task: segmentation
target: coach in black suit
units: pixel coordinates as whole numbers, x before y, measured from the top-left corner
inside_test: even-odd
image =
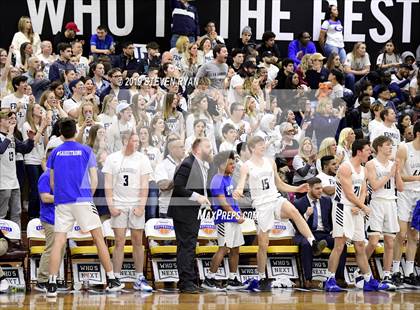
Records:
[[[300,214],[304,217],[312,231],[317,241],[326,240],[328,248],[333,249],[334,243],[334,239],[331,234],[332,230],[332,200],[328,197],[322,196],[322,189],[321,180],[315,177],[307,181],[310,187],[309,191],[306,195],[295,201],[294,205],[299,210]],[[312,248],[305,237],[298,233],[297,233],[294,240],[300,247],[301,260],[305,278],[305,288],[314,288],[317,286],[312,281],[312,265],[313,259]],[[337,279],[344,280],[344,270],[346,258],[346,249],[342,253],[336,275]]]
[[[209,199],[210,195],[207,189],[209,164],[212,160],[212,150],[210,141],[205,138],[199,138],[192,144],[192,154],[184,159],[175,173],[174,178],[174,187],[168,211],[168,216],[173,218],[175,231],[177,242],[177,265],[179,277],[179,281],[178,286],[181,292],[190,293],[199,293],[199,288],[196,284],[197,276],[195,270],[195,251],[200,222],[198,218],[200,207],[204,205],[210,205]]]

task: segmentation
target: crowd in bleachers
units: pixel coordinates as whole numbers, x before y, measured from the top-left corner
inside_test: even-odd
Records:
[[[399,43],[390,40],[384,44],[382,51],[371,50],[364,42],[355,43],[352,50],[345,50],[343,32],[337,7],[330,6],[321,27],[319,43],[313,42],[310,33],[304,30],[290,43],[287,51],[279,49],[274,32],[265,31],[260,42],[254,42],[253,28],[247,26],[242,30],[240,39],[226,46],[213,21],[208,22],[203,33],[190,14],[176,14],[180,9],[199,14],[188,1],[180,0],[176,2],[170,50],[163,51],[157,42],[147,42],[146,51],[135,57],[135,42],[116,42],[105,26],[99,25],[87,43],[77,36],[78,27],[73,21],[51,39],[34,32],[30,18],[22,16],[10,46],[0,49],[0,218],[9,219],[20,225],[22,212],[47,223],[37,182],[47,167],[47,155],[66,140],[59,131],[62,120],[74,119],[77,127],[76,141],[89,147],[96,157],[98,180],[94,201],[102,221],[114,215],[106,200],[106,175],[110,168],[107,157],[121,151],[126,144],[124,135],[136,132],[139,138],[137,148],[151,169],[148,185],[148,196],[145,209],[145,220],[166,217],[173,187],[171,183],[177,167],[191,152],[196,139],[206,137],[210,140],[212,156],[228,150],[235,153],[236,170],[233,174],[233,185],[238,183],[240,166],[249,159],[248,141],[253,137],[261,137],[265,142],[265,156],[275,161],[278,174],[285,183],[299,187],[317,176],[322,182],[322,196],[333,198],[335,194],[335,174],[339,166],[352,157],[352,145],[356,140],[367,139],[371,141],[385,134],[392,139],[394,160],[399,146],[419,139],[420,132],[413,134],[414,124],[420,121],[420,83],[419,58],[411,51],[399,52]],[[293,204],[307,193],[281,193]],[[247,189],[239,203],[240,208],[251,208]],[[89,54],[83,54],[83,45],[89,45]]]

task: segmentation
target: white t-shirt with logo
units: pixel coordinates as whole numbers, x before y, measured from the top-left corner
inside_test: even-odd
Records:
[[[25,95],[21,98],[16,97],[14,92],[11,94],[6,96],[2,99],[1,104],[1,108],[4,109],[9,109],[12,111],[16,111],[18,102],[22,103],[23,107],[16,113],[17,121],[17,126],[20,131],[22,130],[22,127],[26,120],[26,113],[29,103],[29,96]]]
[[[326,39],[326,44],[341,48],[344,48],[343,27],[340,21],[325,20],[321,25],[321,29],[326,31],[327,32]]]

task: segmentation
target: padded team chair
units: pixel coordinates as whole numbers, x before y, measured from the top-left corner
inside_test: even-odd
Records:
[[[25,279],[26,288],[30,290],[29,281],[27,275],[25,271],[25,260],[27,256],[28,252],[22,249],[21,234],[21,230],[19,226],[15,222],[3,219],[0,219],[0,229],[5,237],[6,237],[11,241],[17,244],[18,248],[11,248],[10,245],[7,253],[0,257],[0,265],[5,265],[12,266],[21,267],[23,271],[23,276]]]
[[[202,219],[201,221],[199,230],[198,235],[198,241],[202,243],[204,242],[206,243],[210,241],[214,241],[217,244],[217,226],[212,219]],[[196,255],[202,256],[211,255],[212,255],[217,252],[218,248],[218,245],[206,245],[208,244],[204,245],[198,245],[196,248]]]

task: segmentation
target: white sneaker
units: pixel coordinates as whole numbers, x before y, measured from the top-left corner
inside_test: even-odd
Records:
[[[148,283],[144,276],[143,277],[139,277],[134,284],[133,288],[136,290],[144,292],[152,292],[153,290],[153,289]]]
[[[1,280],[0,283],[0,293],[3,293],[8,291],[9,287],[9,281],[8,283],[7,278],[6,280],[5,278]]]
[[[363,289],[364,285],[364,278],[361,274],[360,276],[360,269],[358,268],[354,271],[353,276],[354,274],[354,281],[356,288]]]

